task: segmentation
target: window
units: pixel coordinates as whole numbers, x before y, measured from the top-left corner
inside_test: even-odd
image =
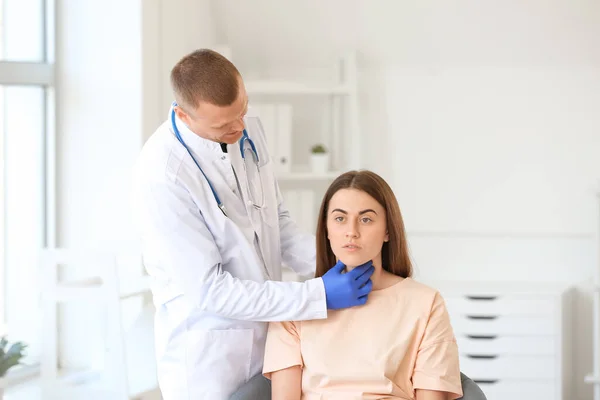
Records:
[[[46,25],[45,16],[46,3],[42,0],[0,0],[0,44],[1,48],[0,59],[4,61],[39,62],[45,62],[45,29]]]
[[[0,0],[0,290],[0,326],[5,325],[10,341],[25,341],[29,346],[27,364],[34,364],[39,360],[41,340],[40,286],[37,259],[38,249],[54,245],[53,176],[53,134],[54,106],[53,77],[54,3],[49,0]]]

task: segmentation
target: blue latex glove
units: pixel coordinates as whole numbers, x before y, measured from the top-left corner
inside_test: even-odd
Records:
[[[372,289],[372,285],[371,276],[375,270],[371,261],[357,267],[347,273],[343,274],[345,266],[341,261],[338,261],[335,266],[322,276],[326,294],[327,309],[341,309],[365,304],[368,296]]]

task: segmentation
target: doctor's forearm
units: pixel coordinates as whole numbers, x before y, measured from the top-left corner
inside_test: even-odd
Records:
[[[322,279],[312,279],[305,282],[280,282],[276,281],[258,282],[236,279],[228,273],[221,273],[205,284],[196,299],[196,303],[199,309],[232,319],[254,321],[278,321],[319,319],[326,318],[327,314],[326,299]]]

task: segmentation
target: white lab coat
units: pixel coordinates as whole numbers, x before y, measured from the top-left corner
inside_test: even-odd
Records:
[[[260,178],[256,177],[254,164],[246,160],[251,181],[247,182],[238,142],[228,146],[228,153],[223,153],[218,143],[203,139],[193,133],[178,119],[177,124],[181,135],[226,207],[229,217],[225,217],[218,207],[207,182],[185,149],[174,136],[169,118],[157,130],[144,146],[134,168],[133,191],[133,207],[140,230],[145,268],[153,279],[153,296],[156,307],[155,330],[159,383],[165,400],[196,399],[226,400],[242,384],[262,370],[267,321],[320,319],[327,316],[323,279],[311,279],[305,282],[280,282],[282,260],[301,275],[313,275],[315,267],[315,237],[300,231],[285,208],[275,178],[262,126],[250,108],[245,120],[248,135],[255,143],[260,160]],[[248,183],[260,193],[260,184],[256,179],[262,179],[266,205],[261,211],[247,204]]]

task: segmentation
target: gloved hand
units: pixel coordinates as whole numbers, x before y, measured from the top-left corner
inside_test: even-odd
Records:
[[[341,273],[345,269],[345,265],[339,260],[335,266],[322,276],[326,294],[327,309],[341,309],[365,304],[368,296],[372,289],[372,282],[370,278],[375,269],[372,265],[372,261],[363,264],[344,274]]]

